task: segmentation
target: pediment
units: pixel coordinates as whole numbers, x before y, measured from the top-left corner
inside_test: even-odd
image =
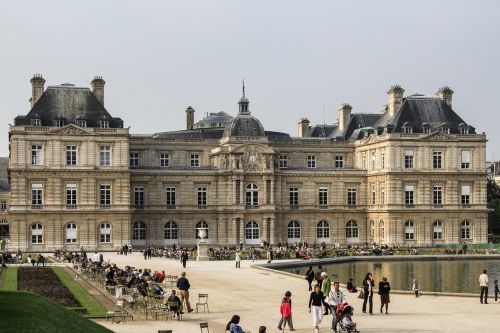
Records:
[[[363,144],[369,144],[374,143],[379,141],[379,138],[376,136],[372,134],[368,136],[369,137],[363,140],[362,141]]]
[[[94,133],[86,129],[73,124],[70,124],[63,127],[54,129],[55,130],[51,130],[48,134],[65,135],[93,135]]]
[[[458,140],[454,137],[446,133],[440,132],[439,131],[430,134],[421,138],[420,140],[431,141],[456,141]]]

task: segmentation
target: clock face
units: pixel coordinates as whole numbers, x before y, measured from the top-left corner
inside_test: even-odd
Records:
[[[249,161],[253,163],[255,163],[257,159],[255,155],[251,155],[249,158]]]

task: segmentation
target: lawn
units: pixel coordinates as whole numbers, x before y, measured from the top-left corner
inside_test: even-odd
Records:
[[[111,331],[63,307],[52,302],[45,298],[32,293],[22,292],[14,292],[0,291],[0,311],[2,318],[0,321],[0,332],[17,332],[21,333],[26,332],[46,332],[55,333],[59,332],[86,333],[107,333]]]
[[[3,268],[0,274],[0,291],[17,291],[17,267],[11,267],[7,268]]]

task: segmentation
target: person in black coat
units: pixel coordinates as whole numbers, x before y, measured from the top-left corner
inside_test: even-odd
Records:
[[[315,274],[313,270],[312,266],[309,266],[309,267],[305,275],[305,279],[307,280],[308,284],[309,291],[312,291],[312,283],[315,277]]]
[[[368,273],[363,281],[364,293],[364,300],[362,310],[363,313],[366,313],[366,309],[367,301],[369,304],[369,313],[373,315],[373,291],[374,281],[371,273]]]
[[[186,268],[186,263],[188,259],[188,256],[187,251],[183,251],[182,256],[182,260],[183,268]]]

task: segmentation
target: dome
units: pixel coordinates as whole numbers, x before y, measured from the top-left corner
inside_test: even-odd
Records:
[[[212,128],[216,127],[221,128],[225,127],[233,118],[233,117],[222,111],[215,113],[211,113],[206,116],[201,120],[194,124],[193,129],[208,128]]]
[[[252,137],[261,137],[265,136],[265,131],[261,123],[258,119],[253,116],[249,114],[240,114],[229,123],[227,124],[224,130],[224,137],[239,137],[243,136]]]

